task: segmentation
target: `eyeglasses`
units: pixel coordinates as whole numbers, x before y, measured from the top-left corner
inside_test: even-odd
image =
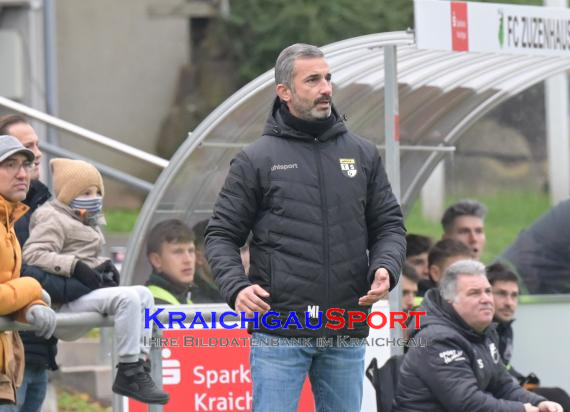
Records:
[[[31,161],[18,162],[17,160],[9,159],[5,161],[0,163],[0,168],[4,170],[13,175],[15,175],[23,168],[26,173],[29,173],[32,169],[34,165]]]

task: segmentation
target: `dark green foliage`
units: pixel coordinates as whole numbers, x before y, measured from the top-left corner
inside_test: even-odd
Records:
[[[231,2],[231,14],[228,19],[217,22],[219,33],[227,39],[229,51],[239,64],[241,77],[244,82],[252,79],[272,67],[280,50],[289,45],[298,42],[314,44],[319,46],[365,34],[403,30],[413,25],[413,0],[240,0]]]
[[[227,19],[217,21],[217,31],[227,48],[226,52],[237,62],[240,72],[240,79],[244,83],[273,67],[277,55],[284,47],[297,42],[309,43],[320,46],[361,35],[373,33],[405,30],[413,25],[413,0],[239,0],[230,2],[231,12]],[[502,0],[501,3],[515,4],[542,5],[542,0]],[[481,2],[498,2],[484,0]]]

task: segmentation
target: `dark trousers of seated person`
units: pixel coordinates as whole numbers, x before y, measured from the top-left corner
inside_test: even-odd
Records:
[[[570,411],[570,397],[567,392],[560,388],[556,387],[544,387],[539,386],[529,389],[533,392],[544,397],[550,401],[557,402],[562,406],[564,411]]]

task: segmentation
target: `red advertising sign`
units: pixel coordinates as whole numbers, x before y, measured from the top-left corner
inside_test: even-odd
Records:
[[[468,21],[468,4],[461,2],[451,2],[451,25],[452,47],[452,51],[469,51]]]
[[[252,411],[252,385],[249,362],[249,334],[243,329],[193,329],[191,330],[164,330],[162,350],[163,387],[170,395],[170,402],[162,409],[166,412]],[[314,401],[308,380],[304,386],[299,404],[298,411],[305,412],[314,411]],[[126,410],[130,412],[147,412],[147,405],[129,399]]]

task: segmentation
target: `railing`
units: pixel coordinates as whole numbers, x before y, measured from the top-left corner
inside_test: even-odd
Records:
[[[22,104],[0,96],[0,105],[16,112],[20,113],[54,127],[58,129],[66,131],[90,141],[137,159],[143,161],[148,164],[164,169],[169,163],[169,161],[131,146],[63,120],[47,114]],[[130,175],[108,166],[93,162],[90,160],[103,174],[132,186],[142,191],[149,192],[153,185],[151,183]],[[61,148],[55,145],[47,143],[42,143],[42,147],[48,152],[56,155],[77,158],[86,158],[75,153]]]
[[[211,321],[211,312],[217,312],[231,309],[225,304],[195,304],[193,305],[178,305],[156,306],[155,309],[161,308],[165,310],[156,316],[160,322],[168,323],[169,315],[170,312],[182,312],[186,314],[186,320],[182,323],[189,323],[193,320],[195,313],[200,312],[205,321]],[[94,312],[83,312],[81,313],[57,313],[56,315],[58,328],[64,328],[81,326],[102,327],[110,327],[114,326],[114,317],[102,315]],[[162,388],[162,361],[160,348],[155,346],[151,346],[150,355],[151,359],[153,380]],[[30,325],[12,320],[8,317],[4,317],[0,316],[0,331],[10,330],[23,331],[33,331],[34,327]],[[123,412],[123,404],[121,396],[113,394],[113,411],[118,412]],[[162,405],[149,405],[148,412],[163,412]],[[163,335],[160,329],[154,328],[152,336],[159,338]],[[112,356],[113,368],[116,363],[117,359],[114,345],[113,344]]]
[[[564,324],[564,316],[570,309],[570,295],[533,295],[531,296],[521,296],[521,301],[517,313],[517,320],[514,324],[515,330],[515,354],[514,358],[516,367],[526,372],[534,371],[540,376],[545,386],[560,386],[570,392],[570,388],[567,379],[563,379],[564,374],[570,367],[570,359],[567,355],[564,344],[570,335],[567,329],[560,326]],[[186,319],[183,323],[190,323],[193,319],[195,314],[199,312],[207,323],[211,320],[211,312],[218,312],[230,310],[226,304],[193,305],[172,305],[155,307],[165,309],[157,317],[159,321],[167,325],[170,312],[182,312],[186,314]],[[113,318],[94,313],[76,313],[72,314],[57,314],[57,327],[91,326],[96,327],[106,327],[113,326]],[[162,374],[162,361],[160,348],[151,346],[151,362],[153,366],[152,375],[156,383],[161,384]],[[34,330],[30,325],[15,322],[6,317],[0,317],[0,330]],[[120,396],[114,394],[113,403],[113,412],[123,412],[123,404]],[[153,412],[162,412],[162,405],[150,405],[148,411]],[[162,337],[161,330],[155,329],[152,337]],[[113,365],[116,361],[116,354],[113,348]]]

